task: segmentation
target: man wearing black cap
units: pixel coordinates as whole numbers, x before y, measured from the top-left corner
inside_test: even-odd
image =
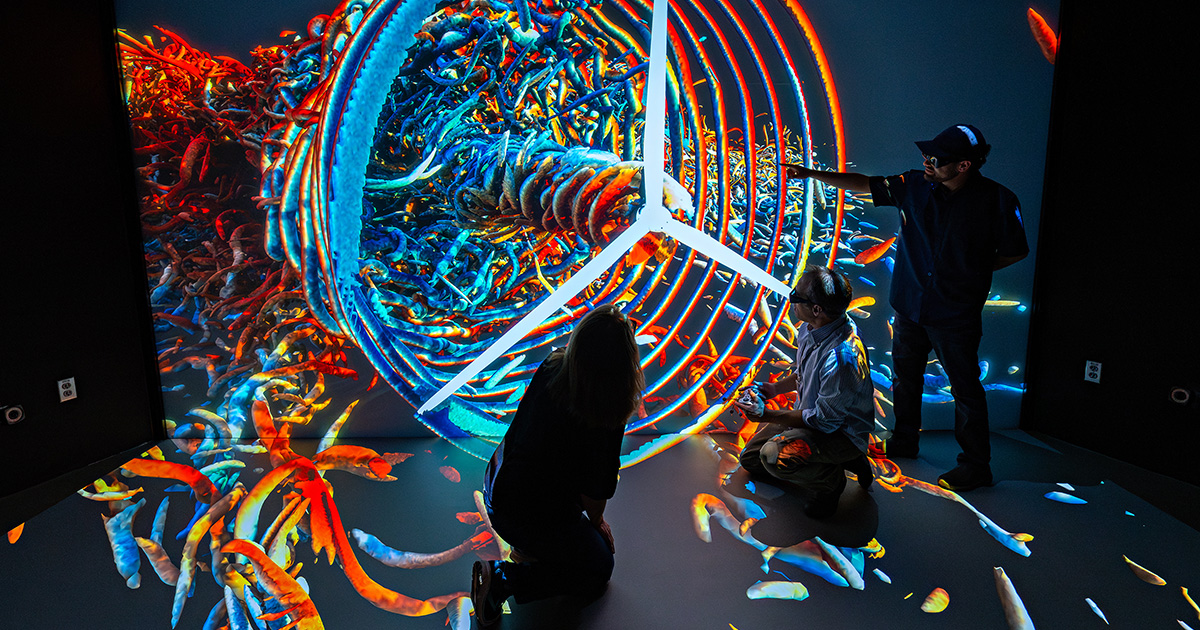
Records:
[[[889,300],[896,314],[893,329],[893,388],[895,424],[892,438],[871,446],[871,456],[915,458],[918,453],[923,377],[930,349],[935,352],[949,380],[955,401],[956,436],[961,448],[957,467],[939,477],[940,486],[960,492],[992,484],[987,404],[979,372],[978,349],[982,333],[981,312],[989,292],[993,272],[1027,257],[1028,249],[1017,198],[1009,189],[978,173],[991,148],[977,128],[965,124],[951,126],[931,140],[916,142],[924,158],[923,169],[889,177],[869,177],[863,174],[816,171],[796,165],[786,165],[788,176],[813,178],[838,188],[871,193],[875,206],[898,206],[901,223]]]

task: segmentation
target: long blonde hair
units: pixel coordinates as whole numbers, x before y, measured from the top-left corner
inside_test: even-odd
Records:
[[[632,329],[626,316],[614,305],[600,305],[583,317],[573,331],[562,359],[562,367],[549,385],[553,397],[585,426],[610,428],[623,427],[640,403],[644,382],[639,353]]]

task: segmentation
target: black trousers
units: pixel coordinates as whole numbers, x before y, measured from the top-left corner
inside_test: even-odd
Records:
[[[864,454],[840,431],[828,434],[805,428],[792,428],[772,423],[764,423],[748,441],[739,455],[741,466],[752,475],[766,475],[793,484],[810,497],[842,492],[846,482],[843,465]]]
[[[559,595],[591,596],[602,592],[613,572],[614,556],[603,537],[582,512],[577,522],[565,527],[549,528],[523,514],[509,514],[497,511],[488,515],[498,535],[531,561],[518,563],[508,562],[501,563],[501,570],[507,587],[518,604]]]
[[[551,523],[538,515],[538,510],[511,506],[507,509],[493,509],[492,486],[503,461],[504,446],[502,441],[493,455],[484,473],[484,496],[490,521],[497,534],[527,560],[520,562],[502,562],[499,566],[507,587],[518,604],[559,595],[591,596],[602,591],[611,577],[614,567],[614,556],[603,537],[580,508],[578,518],[564,522]],[[537,493],[537,488],[530,488],[528,492]]]
[[[897,314],[893,328],[893,398],[895,418],[894,439],[898,442],[917,443],[921,426],[921,410],[924,376],[930,351],[935,352],[948,378],[955,405],[955,435],[963,452],[957,457],[959,464],[987,468],[990,462],[989,422],[985,391],[981,383],[978,353],[982,332],[980,319],[976,318],[957,326],[931,326],[919,324]]]

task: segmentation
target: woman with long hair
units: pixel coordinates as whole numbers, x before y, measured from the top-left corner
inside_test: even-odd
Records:
[[[481,628],[490,626],[499,620],[502,603],[511,595],[518,604],[557,595],[593,595],[601,592],[611,576],[615,548],[611,531],[603,516],[606,502],[615,492],[624,426],[639,405],[644,383],[639,354],[630,323],[617,307],[603,304],[584,316],[571,334],[566,348],[552,351],[535,373],[505,436],[485,471],[484,493],[489,519],[497,534],[513,548],[512,562],[476,562],[473,568],[471,596]]]

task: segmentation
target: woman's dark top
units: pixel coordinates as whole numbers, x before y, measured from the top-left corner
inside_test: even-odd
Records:
[[[491,512],[512,519],[520,519],[533,526],[550,528],[565,527],[577,523],[581,514],[580,493],[598,501],[613,497],[617,483],[623,428],[610,429],[586,427],[551,398],[548,385],[563,365],[563,351],[555,350],[541,365],[530,383],[506,434],[489,464],[485,477],[485,498]]]

